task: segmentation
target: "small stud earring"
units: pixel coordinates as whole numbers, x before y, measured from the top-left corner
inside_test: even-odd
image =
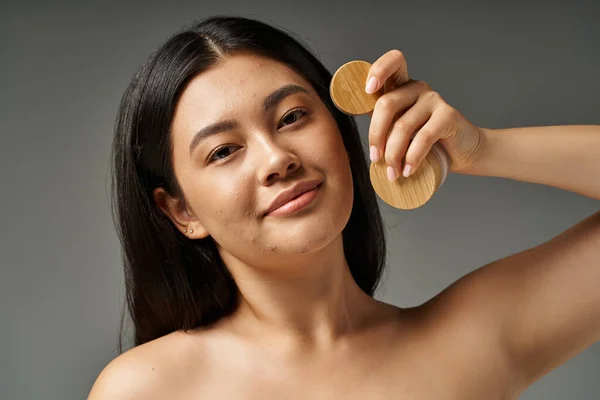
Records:
[[[190,234],[194,233],[193,232],[193,229],[190,229]]]
[[[184,229],[184,233],[187,233],[187,229]]]

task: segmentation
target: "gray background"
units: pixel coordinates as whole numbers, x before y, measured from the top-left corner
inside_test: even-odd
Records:
[[[374,2],[276,1],[153,1],[119,4],[63,1],[9,4],[3,2],[0,9],[0,164],[2,168],[0,266],[0,399],[84,399],[101,369],[116,355],[117,334],[124,293],[118,243],[109,211],[109,150],[117,104],[136,67],[171,34],[194,19],[217,13],[231,13],[262,19],[297,33],[331,70],[352,59],[373,60],[394,47],[406,53],[411,78],[425,80],[474,123],[489,128],[560,124],[600,124],[598,94],[600,90],[600,4],[557,5],[549,2],[514,5],[502,1],[495,4],[403,1]],[[389,269],[378,298],[404,307],[422,303],[468,272],[488,262],[546,241],[599,208],[597,201],[553,188],[496,178],[452,175],[434,198],[423,208],[405,213],[382,204],[389,237]],[[535,383],[521,398],[525,399],[598,399],[600,395],[600,345],[595,345]],[[363,116],[358,121],[365,136],[368,120]]]

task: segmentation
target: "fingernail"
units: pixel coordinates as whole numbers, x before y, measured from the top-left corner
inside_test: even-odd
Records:
[[[403,175],[404,177],[408,177],[411,173],[412,171],[412,167],[409,165],[405,165],[405,167],[403,171]]]
[[[388,179],[391,181],[393,181],[397,179],[397,175],[395,170],[393,167],[389,166],[388,165],[387,171]]]
[[[373,76],[369,78],[369,79],[366,86],[366,92],[370,94],[375,92],[377,87],[377,79]]]
[[[370,146],[370,158],[372,162],[377,162],[379,159],[379,152],[376,146]]]

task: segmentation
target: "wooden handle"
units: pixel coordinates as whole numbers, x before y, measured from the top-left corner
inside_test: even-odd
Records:
[[[439,144],[435,144],[417,170],[406,179],[401,175],[396,181],[390,181],[387,177],[387,166],[383,159],[375,163],[371,163],[370,170],[370,177],[373,188],[379,197],[388,204],[396,208],[408,210],[420,207],[428,201],[444,182],[450,169],[450,159],[445,151]],[[365,61],[357,60],[342,65],[333,76],[330,87],[331,98],[337,108],[349,115],[362,115],[373,111],[377,99],[384,93],[382,88],[377,93],[369,94],[365,92],[366,83],[371,64]]]

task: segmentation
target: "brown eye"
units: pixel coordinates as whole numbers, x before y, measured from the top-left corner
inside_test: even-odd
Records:
[[[295,123],[302,118],[307,114],[307,111],[302,109],[296,109],[284,116],[282,120],[284,126],[286,125]],[[279,127],[283,126],[282,125],[281,123]]]
[[[216,160],[227,158],[233,151],[228,150],[230,149],[237,146],[230,145],[229,146],[225,146],[221,147],[214,152],[212,154],[209,160],[210,161],[218,161]]]

